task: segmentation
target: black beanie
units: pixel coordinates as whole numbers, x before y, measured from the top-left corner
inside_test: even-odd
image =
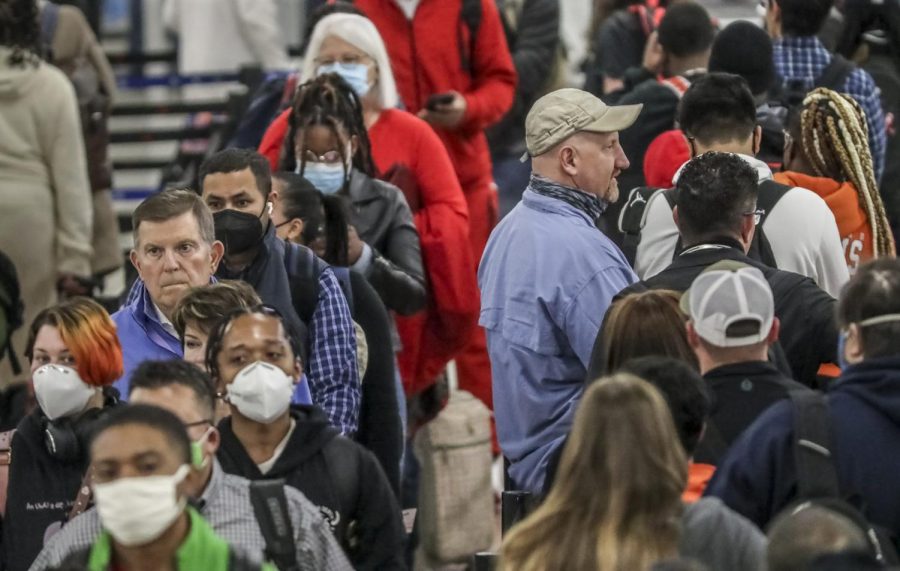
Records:
[[[725,72],[741,76],[747,81],[754,97],[768,92],[774,83],[775,77],[772,42],[767,33],[757,25],[746,21],[736,21],[724,28],[717,36],[713,44],[708,68],[709,72]]]

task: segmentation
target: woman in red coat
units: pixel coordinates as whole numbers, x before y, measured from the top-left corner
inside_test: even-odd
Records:
[[[351,14],[333,14],[322,19],[312,35],[301,77],[310,78],[325,73],[337,73],[351,85],[363,102],[364,119],[371,142],[371,152],[380,177],[397,185],[405,192],[419,233],[428,284],[428,310],[411,317],[396,317],[403,346],[399,362],[407,394],[413,395],[429,387],[447,364],[467,343],[476,325],[479,308],[475,266],[469,243],[468,211],[465,198],[446,150],[438,137],[426,122],[396,107],[398,102],[397,90],[384,44],[373,24],[366,18]],[[277,170],[282,164],[283,142],[288,126],[289,110],[278,117],[268,129],[259,148]],[[490,386],[475,391],[481,399],[490,402]]]

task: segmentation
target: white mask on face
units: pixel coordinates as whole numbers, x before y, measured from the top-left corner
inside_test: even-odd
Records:
[[[227,388],[228,401],[244,416],[250,419],[263,424],[271,424],[289,408],[294,390],[294,381],[279,368],[265,362],[257,361],[241,370]]]
[[[190,468],[183,464],[173,475],[125,478],[93,486],[95,503],[103,526],[118,543],[127,547],[146,545],[161,536],[183,511],[186,503],[186,498],[178,498],[176,487],[188,475]]]
[[[83,411],[92,397],[97,393],[98,388],[87,385],[80,377],[76,370],[65,366],[49,364],[41,367],[32,374],[35,396],[41,409],[48,418],[52,420],[76,414]]]

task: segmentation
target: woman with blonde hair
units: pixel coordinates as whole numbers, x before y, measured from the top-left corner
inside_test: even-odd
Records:
[[[501,549],[501,569],[521,571],[565,570],[570,571],[647,571],[654,563],[678,556],[682,509],[681,496],[687,481],[687,461],[665,400],[649,383],[630,375],[619,374],[600,380],[585,391],[575,418],[573,430],[563,453],[555,485],[542,505],[530,516],[512,529]]]
[[[614,302],[607,313],[593,349],[588,374],[588,381],[606,374],[614,373],[629,360],[647,356],[661,356],[676,358],[697,370],[698,366],[695,355],[687,340],[686,327],[686,317],[679,308],[680,293],[668,290],[652,290],[644,292],[631,294]]]

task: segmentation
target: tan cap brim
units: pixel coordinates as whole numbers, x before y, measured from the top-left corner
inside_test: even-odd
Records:
[[[599,132],[616,132],[626,129],[634,124],[642,110],[643,104],[636,104],[634,105],[608,106],[606,112],[600,117],[595,119],[588,125],[580,129],[580,131]]]

